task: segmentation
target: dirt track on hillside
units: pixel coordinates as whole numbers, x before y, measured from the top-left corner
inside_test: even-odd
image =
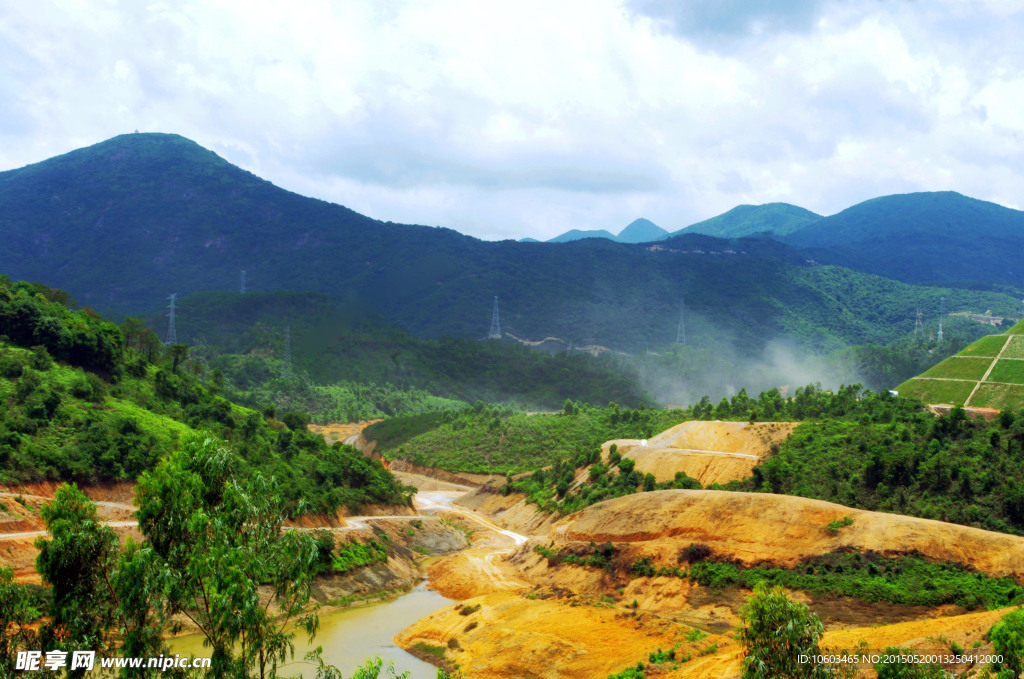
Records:
[[[611,445],[615,444],[619,452],[636,461],[636,469],[644,473],[653,473],[658,483],[671,480],[679,470],[706,485],[742,479],[750,476],[752,469],[771,454],[774,446],[781,444],[792,432],[799,423],[781,422],[760,422],[756,423],[707,421],[688,421],[675,426],[645,441],[626,439],[606,442],[602,448],[606,459]]]

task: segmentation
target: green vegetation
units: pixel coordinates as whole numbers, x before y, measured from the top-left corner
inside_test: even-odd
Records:
[[[819,643],[825,627],[816,614],[810,611],[807,606],[789,601],[781,587],[769,586],[765,583],[757,586],[753,595],[748,601],[741,615],[744,625],[740,635],[746,654],[743,660],[743,679],[774,679],[779,677],[823,679],[835,676],[829,668],[814,662],[799,662],[799,656],[805,655],[813,657],[820,654]]]
[[[947,403],[999,409],[1016,409],[1024,405],[1024,343],[1012,327],[1006,334],[987,336],[961,351],[957,356],[949,358],[917,377],[911,379],[898,387],[901,394],[916,396],[929,403]],[[927,378],[961,379],[972,380],[967,382],[951,382]],[[1006,344],[1003,357],[995,362],[995,357]],[[990,366],[991,370],[984,383],[978,384]],[[1024,327],[1023,321],[1014,328]],[[966,403],[968,396],[971,403]]]
[[[893,662],[886,662],[882,660],[874,664],[878,679],[947,679],[950,675],[945,672],[942,666],[936,663],[924,663],[909,661],[905,662],[898,659]],[[916,655],[915,651],[909,649],[897,647],[886,647],[880,655],[896,658],[905,657],[909,659]]]
[[[1002,335],[988,335],[977,340],[960,352],[960,355],[971,357],[984,357],[995,358],[1003,348],[1006,343],[1006,338]]]
[[[917,378],[913,378],[900,385],[897,389],[901,395],[915,397],[926,403],[939,404],[963,405],[970,396],[975,387],[975,382],[962,382]]]
[[[37,570],[51,589],[51,599],[41,602],[30,587],[13,584],[10,570],[0,570],[0,619],[4,632],[0,641],[0,665],[6,677],[18,650],[97,650],[100,655],[149,656],[169,654],[166,638],[180,630],[179,618],[188,618],[204,637],[212,657],[208,675],[220,679],[273,678],[294,655],[294,638],[300,632],[312,639],[318,627],[317,614],[306,609],[320,563],[318,538],[308,531],[282,530],[286,512],[275,482],[258,473],[240,476],[238,458],[211,436],[194,436],[138,480],[139,528],[147,540],[140,545],[130,538],[122,546],[113,530],[97,520],[96,507],[75,485],[61,485],[42,511],[49,536],[38,540]],[[378,658],[370,658],[351,678],[402,677]],[[306,657],[317,665],[318,679],[344,679],[337,668],[323,664],[319,648]],[[199,676],[173,667],[170,671],[125,669],[120,676]],[[85,670],[76,670],[68,676],[83,676]],[[38,635],[30,625],[39,619]]]
[[[1024,385],[1024,360],[1012,359],[1002,359],[997,361],[993,367],[991,372],[986,380],[988,382],[1002,382],[1020,385]]]
[[[985,407],[1003,410],[1019,409],[1024,403],[1024,385],[1013,385],[981,383],[971,400],[971,407]]]
[[[179,333],[196,339],[191,355],[202,358],[209,370],[221,371],[228,394],[235,401],[261,408],[270,402],[281,409],[296,409],[311,413],[318,421],[348,421],[401,414],[406,415],[461,407],[474,400],[511,401],[554,408],[568,397],[600,401],[618,398],[632,404],[643,400],[631,377],[609,358],[594,358],[583,353],[551,355],[507,342],[483,342],[445,338],[434,340],[417,339],[356,305],[338,305],[323,294],[282,292],[244,294],[206,293],[187,296],[178,302]],[[289,326],[294,378],[283,379],[284,326]]]
[[[945,360],[922,374],[921,377],[939,377],[947,379],[960,379],[978,381],[982,378],[992,362],[990,358],[977,358],[954,356]]]
[[[843,387],[832,394],[812,385],[797,389],[793,398],[785,399],[776,388],[751,399],[743,389],[731,399],[723,399],[716,405],[706,396],[689,408],[667,411],[640,410],[623,413],[616,408],[600,409],[572,406],[578,414],[551,416],[553,422],[586,416],[596,432],[601,421],[621,428],[603,432],[605,441],[617,438],[644,438],[685,420],[734,419],[744,421],[787,421],[822,418],[838,418],[842,420],[891,421],[896,414],[903,417],[922,410],[921,403],[913,400],[892,398],[887,392],[879,395],[866,392],[858,385]],[[700,488],[700,483],[680,471],[673,480],[658,484],[652,475],[644,475],[634,469],[634,460],[622,456],[612,447],[608,461],[601,461],[598,444],[591,447],[579,445],[573,455],[552,455],[549,447],[522,446],[520,459],[535,458],[539,466],[554,461],[553,465],[536,468],[532,475],[514,480],[508,487],[524,493],[543,510],[569,513],[603,500],[622,496],[641,491]],[[634,418],[643,423],[642,434],[631,434],[621,429],[623,419],[632,426]],[[583,467],[589,470],[579,485],[573,488],[573,480]],[[414,449],[430,435],[413,438],[405,447]],[[823,455],[822,460],[836,461],[833,456]],[[751,483],[744,490],[757,490]],[[546,420],[537,420],[538,426]]]
[[[1005,358],[1009,358],[1024,359],[1024,338],[1018,335],[1012,337],[1003,352],[1002,357]],[[994,338],[1002,339],[1002,336],[994,336]]]
[[[997,672],[997,679],[1015,679],[1024,674],[1024,610],[1018,610],[1007,614],[1002,620],[994,625],[989,632],[988,637],[992,641],[995,653],[1003,656],[1003,661],[994,665]]]
[[[826,531],[833,535],[837,535],[841,528],[847,527],[853,524],[854,520],[852,516],[847,516],[842,519],[831,520],[825,527]]]
[[[800,425],[773,456],[754,469],[752,477],[724,485],[727,490],[771,492],[821,499],[852,507],[948,521],[995,531],[1024,535],[1024,418],[1008,410],[992,421],[969,417],[957,407],[947,416],[935,417],[921,410],[916,401],[884,395],[863,395],[858,403],[862,415],[852,410],[849,415],[818,420]]]
[[[378,449],[394,457],[415,463],[454,471],[516,473],[558,462],[567,462],[578,458],[589,465],[597,461],[596,452],[604,441],[616,438],[645,438],[685,419],[682,411],[655,410],[641,406],[635,409],[621,408],[614,404],[606,408],[596,408],[571,402],[563,405],[563,413],[529,415],[507,407],[491,406],[478,402],[475,406],[459,411],[449,411],[439,416],[419,416],[404,426],[402,417],[366,428],[365,435],[378,441]]]
[[[967,609],[993,609],[1024,602],[1024,590],[1012,577],[992,578],[955,564],[929,562],[918,556],[886,558],[875,553],[846,550],[808,559],[792,569],[760,567],[747,568],[737,564],[709,561],[696,562],[683,575],[705,586],[713,587],[740,586],[751,589],[761,582],[820,595],[846,596],[869,602],[886,602],[903,605],[932,607],[953,603]],[[666,574],[660,569],[654,569],[656,575]]]
[[[388,557],[387,549],[376,540],[372,539],[365,543],[353,541],[340,544],[332,559],[332,569],[338,573],[345,573],[355,568],[386,561]]]
[[[223,397],[215,375],[207,376],[182,344],[162,350],[138,324],[126,323],[122,329],[100,320],[86,310],[71,311],[64,303],[66,295],[42,286],[11,282],[0,276],[0,450],[0,482],[9,483],[55,480],[89,483],[135,479],[199,429],[209,429],[230,442],[239,455],[242,474],[261,472],[276,477],[289,511],[296,512],[302,499],[309,510],[331,512],[345,505],[354,510],[364,503],[408,504],[410,492],[379,464],[340,444],[328,448],[323,439],[306,431],[302,415],[286,414],[276,421],[271,410],[265,415],[238,406]],[[91,346],[95,350],[74,349],[81,344]]]

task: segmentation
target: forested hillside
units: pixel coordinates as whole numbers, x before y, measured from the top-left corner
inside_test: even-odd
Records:
[[[379,463],[363,458],[356,450],[342,446],[327,447],[321,438],[306,431],[306,416],[300,413],[255,412],[224,399],[216,379],[202,372],[183,343],[163,349],[153,334],[144,330],[128,332],[86,310],[70,310],[66,293],[37,284],[15,283],[0,277],[0,484],[45,481],[131,481],[177,447],[185,435],[206,430],[224,439],[240,454],[240,472],[260,471],[277,479],[291,512],[305,499],[312,510],[332,512],[344,505],[354,509],[367,502],[408,504],[410,494]]]

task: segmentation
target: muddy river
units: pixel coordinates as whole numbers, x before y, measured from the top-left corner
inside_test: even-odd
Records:
[[[435,679],[437,668],[411,655],[395,645],[392,640],[393,636],[410,624],[429,614],[454,602],[427,588],[424,582],[407,594],[388,602],[338,610],[320,614],[320,631],[310,645],[301,638],[296,639],[295,660],[283,666],[281,676],[295,676],[302,672],[306,677],[314,676],[315,669],[313,665],[302,660],[307,651],[322,645],[324,662],[338,666],[344,677],[349,677],[368,657],[379,656],[386,661],[393,660],[397,672],[410,671],[410,679]],[[209,657],[210,650],[202,647],[202,635],[190,635],[171,640],[172,652],[184,655],[194,654],[198,657]]]

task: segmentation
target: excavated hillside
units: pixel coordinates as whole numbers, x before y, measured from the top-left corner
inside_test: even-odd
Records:
[[[604,444],[603,452],[607,458],[611,445],[616,445],[618,452],[635,460],[637,470],[643,473],[653,473],[657,482],[671,481],[680,470],[706,486],[749,477],[753,468],[769,456],[799,425],[793,422],[758,422],[754,423],[709,421],[686,421],[645,441],[628,439],[610,441]]]
[[[1024,583],[1024,538],[926,519],[859,510],[819,500],[780,495],[702,490],[667,490],[632,495],[603,502],[584,509],[552,530],[551,537],[557,542],[580,542],[645,543],[644,551],[654,557],[675,558],[679,549],[693,543],[707,544],[717,554],[749,564],[768,563],[789,567],[806,558],[846,548],[874,551],[887,556],[918,552],[930,560],[968,564],[991,576],[1013,576]],[[851,516],[853,523],[834,532],[825,529],[828,524]]]

